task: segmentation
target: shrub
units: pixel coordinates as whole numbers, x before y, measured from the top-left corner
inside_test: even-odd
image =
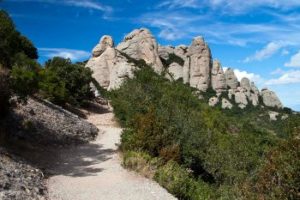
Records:
[[[213,199],[213,190],[205,183],[200,180],[196,181],[189,172],[185,169],[181,167],[174,161],[170,161],[165,165],[158,169],[154,177],[154,179],[171,193],[175,195],[178,199],[189,200]]]
[[[92,98],[93,98],[93,93],[92,93],[90,84],[91,84],[93,79],[91,69],[87,68],[80,64],[73,64],[70,59],[56,57],[49,60],[45,63],[45,69],[41,73],[41,77],[40,88],[42,96],[57,104],[62,105],[68,103],[74,105],[81,105]]]
[[[244,185],[244,189],[246,189],[244,198],[269,199],[299,199],[300,197],[300,156],[300,140],[296,138],[291,138],[286,141],[282,141],[279,145],[271,150],[266,157],[265,162],[256,175],[253,179],[249,181]]]
[[[11,75],[12,88],[17,95],[23,99],[28,95],[35,93],[38,91],[39,74],[40,68],[39,64],[34,60],[28,58],[25,54],[21,53],[17,54],[15,59],[16,61],[12,68]]]

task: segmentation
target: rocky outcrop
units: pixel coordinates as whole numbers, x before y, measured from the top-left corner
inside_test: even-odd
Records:
[[[222,109],[232,109],[233,105],[229,102],[231,101],[226,100],[228,99],[223,98],[222,101]]]
[[[170,65],[168,69],[169,72],[172,76],[174,80],[179,80],[177,79],[183,78],[183,67],[178,64],[179,63],[174,62],[171,64]]]
[[[8,124],[14,124],[14,127],[9,127],[12,137],[23,139],[37,143],[46,144],[62,144],[83,143],[88,142],[94,139],[98,135],[98,130],[95,126],[80,118],[76,115],[61,108],[47,101],[34,99],[29,98],[26,105],[20,104],[15,108],[11,111],[7,125]]]
[[[118,50],[125,53],[129,56],[133,58],[138,60],[142,59],[143,60],[148,64],[153,67],[154,70],[159,73],[163,70],[163,66],[158,54],[158,45],[154,37],[148,29],[142,28],[141,29],[137,29],[128,34],[124,39],[117,47]]]
[[[114,43],[112,37],[110,36],[104,35],[100,40],[98,45],[95,47],[94,48],[92,52],[93,57],[99,57],[107,48],[111,48],[114,47]]]
[[[47,194],[47,190],[44,178],[45,178],[41,170],[37,169],[21,159],[9,153],[4,149],[0,147],[0,200],[23,200],[27,199],[42,200],[46,200]]]
[[[225,97],[224,106],[227,108],[233,107],[236,103],[240,108],[244,108],[250,105],[257,106],[262,104],[261,98],[265,106],[281,108],[283,107],[280,101],[274,92],[268,91],[260,92],[253,82],[246,78],[242,78],[240,83],[233,69],[229,68],[224,72],[222,68],[221,63],[217,60],[212,61],[212,55],[209,47],[202,37],[195,37],[190,46],[180,45],[175,47],[171,46],[159,46],[153,36],[148,29],[137,29],[128,34],[120,44],[115,49],[113,45],[114,43],[110,36],[103,36],[98,45],[93,50],[93,55],[87,64],[94,72],[94,76],[101,86],[109,90],[115,89],[119,88],[126,78],[133,78],[133,72],[136,68],[135,64],[130,62],[131,58],[138,60],[142,59],[153,68],[159,74],[162,70],[166,70],[166,77],[170,80],[178,80],[182,78],[184,83],[188,84],[202,92],[206,92],[210,88],[215,91],[217,97]],[[215,99],[211,99],[208,103],[212,105]],[[198,96],[205,97],[205,93]]]
[[[242,87],[238,87],[235,93],[235,101],[238,105],[239,107],[243,109],[244,108],[248,105],[248,102],[246,94],[243,88]]]
[[[236,89],[237,88],[239,83],[237,78],[235,74],[233,69],[229,68],[228,68],[225,73],[226,84],[228,88],[232,89]]]
[[[202,37],[198,37],[194,38],[191,45],[188,49],[187,54],[187,59],[184,66],[184,72],[188,75],[184,75],[185,81],[189,83],[191,87],[195,87],[201,91],[206,91],[210,86],[210,81],[212,62],[211,53],[209,48]]]
[[[133,78],[133,71],[135,67],[132,63],[128,62],[128,59],[124,56],[117,50],[113,46],[113,41],[111,37],[107,36],[103,36],[100,41],[100,42],[93,50],[93,56],[85,66],[88,67],[93,71],[93,76],[100,86],[104,88],[109,90],[116,89],[121,85],[126,78]]]
[[[211,72],[211,85],[214,90],[218,93],[226,90],[226,82],[224,73],[220,63],[218,60],[214,60],[213,62],[213,66]]]
[[[268,106],[269,107],[273,107],[282,108],[283,106],[276,94],[272,91],[271,91],[266,88],[264,88],[263,90],[262,88],[261,94],[264,105]]]
[[[209,100],[209,106],[213,106],[212,107],[217,105],[219,102],[219,101],[218,97],[211,97]]]

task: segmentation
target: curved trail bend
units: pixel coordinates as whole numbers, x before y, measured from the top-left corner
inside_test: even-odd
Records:
[[[121,162],[117,150],[122,129],[116,126],[114,122],[114,115],[110,112],[104,113],[94,113],[89,116],[88,121],[96,125],[100,131],[96,140],[88,144],[81,145],[67,148],[59,148],[48,154],[47,168],[54,176],[49,177],[48,184],[49,194],[50,200],[138,200],[170,200],[176,199],[158,184],[150,180],[140,176],[133,172],[129,172],[121,166]]]

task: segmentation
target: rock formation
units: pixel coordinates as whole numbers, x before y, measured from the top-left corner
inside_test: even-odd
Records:
[[[97,45],[93,50],[92,55],[93,55],[86,65],[88,67],[93,71],[93,76],[98,83],[104,88],[109,90],[118,88],[127,77],[132,78],[133,76],[133,69],[136,67],[132,65],[134,64],[128,62],[127,58],[122,55],[119,51],[114,48],[113,43],[114,45],[112,38],[109,36],[103,36],[100,41]]]
[[[228,88],[233,89],[237,89],[238,85],[238,80],[235,74],[233,69],[229,68],[228,68],[225,73],[226,84]]]
[[[269,107],[273,107],[282,108],[283,106],[276,94],[272,91],[271,91],[266,88],[265,88],[263,89],[262,89],[261,93],[262,99],[264,104]]]
[[[185,62],[184,68],[184,73],[186,73],[189,75],[183,77],[185,77],[185,82],[189,83],[191,87],[195,87],[201,91],[206,91],[210,86],[210,81],[212,62],[210,49],[209,48],[202,37],[197,37],[195,38],[194,38],[191,45],[188,49],[187,54],[187,59]]]
[[[210,106],[214,106],[221,105],[221,107],[231,109],[235,104],[243,109],[249,105],[282,108],[282,104],[274,92],[264,89],[260,92],[253,82],[246,78],[242,78],[240,83],[238,80],[233,69],[229,68],[224,72],[222,68],[221,63],[217,60],[212,61],[212,55],[209,47],[202,37],[198,37],[194,38],[190,46],[180,45],[175,47],[171,46],[162,46],[158,45],[155,39],[148,29],[137,29],[128,34],[120,44],[115,49],[113,39],[109,36],[103,36],[97,46],[93,49],[92,56],[86,66],[91,68],[94,73],[93,75],[100,85],[106,89],[110,90],[119,88],[125,79],[133,77],[133,72],[136,68],[135,64],[130,62],[129,57],[138,60],[142,59],[153,68],[156,72],[161,73],[164,69],[167,72],[166,77],[170,80],[177,80],[182,78],[184,82],[197,89],[201,93],[197,95],[204,100],[205,92],[210,88],[215,91],[216,97],[210,98],[208,102]]]
[[[211,85],[214,90],[219,93],[226,90],[226,82],[224,73],[220,63],[218,60],[214,60],[213,63],[213,65],[211,73]]]
[[[163,66],[158,54],[158,45],[154,37],[150,32],[148,29],[143,28],[141,29],[137,29],[128,34],[124,39],[117,47],[118,50],[125,53],[129,56],[133,58],[138,60],[142,59],[148,64],[153,67],[154,70],[159,73],[163,70]]]

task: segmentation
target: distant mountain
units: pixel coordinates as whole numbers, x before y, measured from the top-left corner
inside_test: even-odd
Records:
[[[137,64],[131,60],[143,61],[154,69],[157,73],[161,73],[171,80],[181,80],[185,83],[198,90],[199,99],[207,99],[210,106],[220,106],[224,109],[231,109],[236,106],[243,110],[249,106],[282,109],[283,105],[275,93],[265,88],[259,91],[254,82],[250,82],[249,78],[244,78],[239,82],[235,74],[233,69],[229,68],[224,72],[220,63],[217,59],[213,60],[210,48],[202,37],[198,37],[194,38],[190,46],[181,45],[176,47],[170,46],[160,46],[154,37],[148,29],[142,28],[133,31],[127,35],[121,43],[115,46],[112,37],[107,35],[103,36],[92,52],[92,56],[86,65],[94,71],[93,76],[101,86],[108,90],[118,89],[125,79],[133,77],[133,70],[138,68]]]

